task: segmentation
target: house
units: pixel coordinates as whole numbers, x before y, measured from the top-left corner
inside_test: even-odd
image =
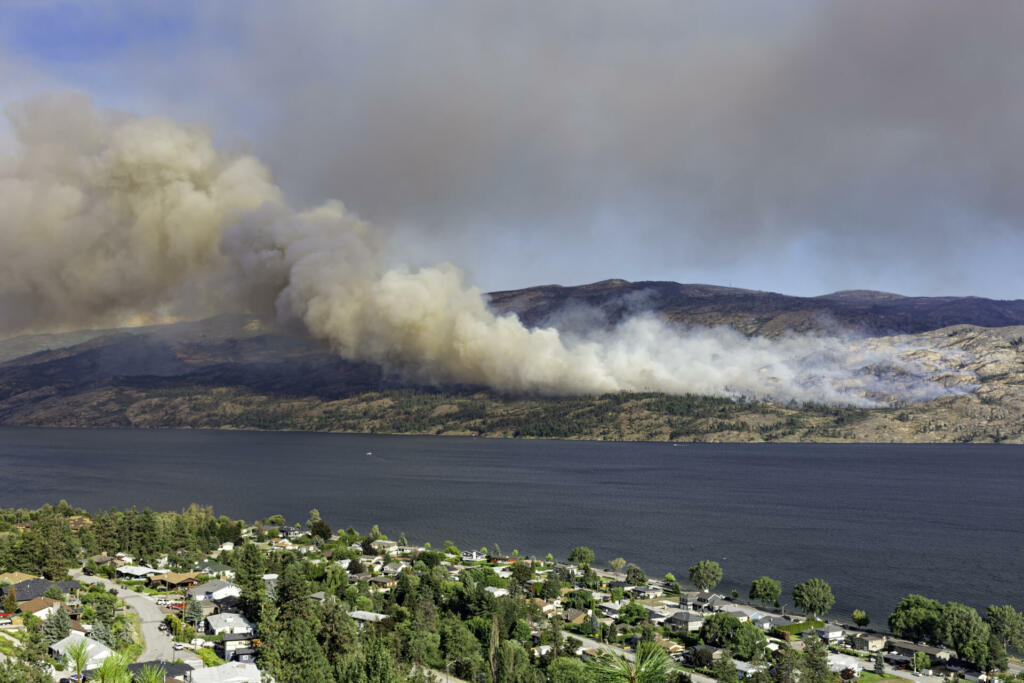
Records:
[[[396,577],[392,576],[377,575],[370,578],[369,582],[371,586],[381,591],[395,588],[398,582]]]
[[[99,642],[91,639],[76,631],[72,631],[69,636],[51,645],[49,649],[52,656],[59,661],[66,661],[68,649],[77,642],[84,641],[87,647],[87,658],[86,670],[97,667],[112,654],[111,649]]]
[[[247,662],[230,662],[223,665],[209,668],[194,669],[191,673],[191,683],[263,683],[261,673],[255,664]]]
[[[484,590],[492,595],[496,598],[504,597],[509,595],[509,590],[506,588],[502,588],[491,586],[487,586]]]
[[[31,575],[23,572],[8,572],[0,574],[0,583],[6,583],[12,585],[31,580],[40,578],[40,577]]]
[[[481,552],[477,550],[469,550],[461,552],[461,559],[464,561],[483,561],[487,559],[486,553]]]
[[[606,617],[617,618],[618,614],[622,607],[629,603],[628,601],[623,600],[619,601],[610,601],[601,603],[597,606]]]
[[[680,595],[679,606],[685,610],[690,610],[713,611],[717,605],[724,601],[724,596],[708,591],[703,591],[698,593],[687,592]]]
[[[756,626],[767,632],[772,630],[773,628],[787,626],[796,622],[786,617],[771,615],[764,616],[754,622]]]
[[[195,568],[196,572],[203,575],[213,576],[229,580],[233,579],[235,575],[231,567],[215,560],[208,558],[196,563]]]
[[[388,615],[360,610],[349,611],[348,615],[358,623],[361,627],[368,623],[379,623],[389,619]]]
[[[310,594],[309,598],[317,602],[322,605],[326,602],[327,596],[326,592],[322,591],[318,591]]]
[[[749,615],[744,611],[735,607],[730,606],[720,611],[731,616],[732,616],[740,621],[741,623],[749,621],[750,619]]]
[[[707,645],[696,645],[686,650],[686,661],[692,665],[696,665],[698,662],[697,657],[699,652],[705,652],[709,653],[712,661],[717,661],[721,659],[723,655],[723,649],[714,647]]]
[[[555,612],[556,608],[557,608],[555,604],[539,598],[532,598],[532,603],[538,606],[538,607],[544,615],[550,615]]]
[[[573,608],[569,609],[564,611],[562,617],[565,622],[576,625],[580,625],[586,621],[589,617],[589,612]]]
[[[829,669],[836,673],[840,673],[846,669],[850,669],[858,673],[865,668],[863,661],[857,657],[849,655],[837,653],[829,653],[827,657]]]
[[[687,611],[678,611],[668,617],[665,623],[677,631],[684,632],[695,632],[700,630],[704,621],[704,616],[698,613],[686,610]]]
[[[96,555],[90,557],[88,561],[93,563],[98,566],[112,565],[115,564],[115,559],[103,553]]]
[[[400,573],[405,566],[405,565],[399,562],[391,562],[382,568],[382,573],[389,576],[394,576]]]
[[[908,657],[912,657],[914,652],[920,651],[927,655],[934,661],[936,660],[946,662],[950,661],[955,655],[953,651],[943,647],[938,647],[927,645],[920,645],[910,641],[895,639],[890,639],[887,646],[898,654]]]
[[[829,624],[821,628],[816,629],[817,635],[823,640],[830,644],[835,644],[841,641],[844,636],[844,632],[842,628],[833,624]]]
[[[648,620],[656,626],[664,625],[670,615],[663,608],[657,607],[646,607]]]
[[[207,624],[206,633],[214,635],[227,634],[252,634],[254,631],[254,625],[243,616],[239,614],[231,613],[222,613],[208,616],[206,619]]]
[[[740,618],[741,614],[745,616],[747,621],[754,623],[766,616],[763,613],[752,607],[744,605],[736,605],[734,604],[721,610]]]
[[[156,574],[162,573],[161,570],[143,565],[138,566],[134,565],[124,565],[116,568],[115,575],[119,578],[128,579],[130,580],[145,579]]]
[[[8,586],[0,587],[0,592],[5,596],[13,588],[19,605],[23,603],[43,596],[48,589],[55,586],[63,593],[74,594],[80,589],[80,584],[76,581],[53,582],[42,578],[33,578]]]
[[[398,547],[398,543],[390,540],[379,539],[370,543],[370,546],[380,555],[388,554],[397,551]]]
[[[664,594],[664,590],[657,586],[650,585],[646,586],[642,586],[634,589],[638,599],[652,599],[660,597]]]
[[[208,601],[221,600],[228,597],[240,597],[240,589],[235,585],[223,580],[218,579],[214,579],[199,585],[187,591],[187,596],[200,601],[206,600]]]
[[[762,670],[765,666],[762,664],[756,664],[734,659],[733,662],[735,666],[738,676],[741,680],[751,676]]]
[[[19,604],[20,610],[25,614],[31,614],[41,619],[45,620],[51,615],[63,606],[63,602],[43,596]]]
[[[198,574],[194,572],[185,573],[171,572],[167,572],[161,574],[153,575],[148,582],[150,586],[159,590],[178,590],[195,586],[198,584]]]
[[[878,652],[885,648],[887,639],[884,635],[869,633],[858,632],[850,635],[849,638],[851,644],[855,649],[870,652]]]
[[[219,642],[215,643],[215,652],[227,662],[254,662],[257,651],[253,642],[253,635],[249,633],[224,633]]]

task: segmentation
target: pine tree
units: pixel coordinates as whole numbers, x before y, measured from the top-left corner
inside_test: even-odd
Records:
[[[4,611],[13,612],[17,609],[17,596],[15,586],[9,586],[1,604]]]
[[[190,598],[187,603],[185,609],[184,618],[185,622],[193,626],[197,626],[203,619],[203,609],[196,599]]]
[[[70,633],[71,626],[69,614],[62,605],[43,622],[42,631],[45,640],[51,645],[67,637]]]

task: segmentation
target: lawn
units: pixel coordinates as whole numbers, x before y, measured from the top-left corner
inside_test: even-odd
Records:
[[[819,620],[812,621],[809,621],[774,627],[777,629],[788,633],[792,635],[797,635],[805,630],[821,628],[825,625],[823,621]]]

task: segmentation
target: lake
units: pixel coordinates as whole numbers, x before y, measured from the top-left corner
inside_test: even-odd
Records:
[[[831,583],[837,600],[831,616],[847,619],[853,608],[865,609],[878,627],[902,596],[913,591],[982,608],[991,603],[1024,605],[1024,447],[997,445],[908,445],[732,444],[686,445],[254,432],[93,430],[0,428],[0,507],[35,507],[62,499],[90,510],[134,506],[177,510],[192,502],[214,506],[217,513],[250,520],[281,512],[291,523],[305,520],[313,507],[335,528],[351,526],[365,532],[375,523],[393,539],[404,532],[413,543],[453,541],[466,549],[499,543],[504,552],[564,558],[576,544],[592,547],[600,565],[620,555],[658,577],[669,570],[685,582],[686,568],[702,558],[720,561],[726,575],[719,589],[747,591],[752,578],[765,574],[783,581],[784,603],[794,583],[817,575]]]

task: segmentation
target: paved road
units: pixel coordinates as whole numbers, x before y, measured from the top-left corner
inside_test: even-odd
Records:
[[[201,660],[195,655],[187,651],[174,651],[172,638],[158,627],[165,617],[153,599],[148,595],[124,589],[104,578],[87,576],[73,571],[71,577],[84,583],[100,583],[109,589],[115,587],[118,591],[117,595],[139,616],[145,647],[137,662],[182,660],[194,666],[201,666]]]

